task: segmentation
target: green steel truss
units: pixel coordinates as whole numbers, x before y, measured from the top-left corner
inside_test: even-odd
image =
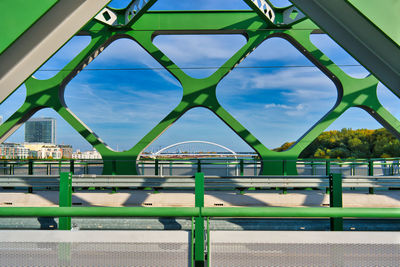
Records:
[[[310,41],[310,34],[321,32],[319,28],[309,19],[297,11],[295,7],[276,8],[271,5],[273,13],[266,14],[269,10],[259,7],[250,0],[244,0],[254,9],[242,11],[147,11],[157,0],[150,0],[140,7],[134,7],[135,1],[125,9],[117,10],[110,8],[101,11],[98,16],[104,16],[99,19],[93,18],[76,34],[91,36],[91,43],[53,77],[47,80],[40,80],[30,77],[26,80],[27,95],[25,102],[11,117],[0,126],[0,141],[4,140],[36,112],[44,108],[52,108],[100,153],[104,161],[103,174],[137,174],[137,161],[141,152],[147,147],[184,114],[191,109],[197,107],[204,107],[210,110],[258,153],[263,163],[261,174],[296,174],[296,160],[300,153],[332,123],[351,107],[358,107],[363,109],[397,136],[400,137],[400,122],[383,107],[377,97],[378,80],[372,75],[362,79],[350,77],[344,72],[316,47]],[[283,152],[276,152],[269,149],[263,144],[221,105],[216,94],[216,89],[220,81],[240,62],[264,41],[272,37],[278,37],[286,39],[336,84],[338,95],[336,104],[288,150]],[[179,81],[183,89],[183,96],[180,103],[137,143],[130,150],[119,152],[113,151],[68,108],[64,100],[64,89],[71,80],[111,43],[120,38],[130,38],[141,46]],[[247,39],[247,43],[210,76],[201,80],[189,76],[152,43],[155,36],[164,34],[243,34]]]

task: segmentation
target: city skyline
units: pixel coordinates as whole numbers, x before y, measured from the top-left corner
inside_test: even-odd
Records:
[[[217,95],[223,107],[270,149],[278,147],[284,143],[297,140],[336,103],[336,88],[332,81],[310,63],[304,56],[285,40],[277,38],[272,38],[264,42],[235,69],[224,78],[217,88]],[[131,40],[121,39],[109,45],[87,68],[96,70],[84,70],[67,85],[65,100],[70,109],[114,150],[125,150],[130,148],[136,143],[174,108],[182,96],[181,87],[175,78],[166,71],[158,69],[160,65],[136,43]],[[154,38],[154,44],[186,72],[193,77],[206,77],[210,75],[241,47],[247,40],[241,35],[218,35],[186,36],[163,35]],[[195,140],[211,141],[228,147],[236,151],[251,151],[250,147],[237,136],[216,116],[204,108],[197,108],[185,114],[153,143],[151,147],[163,147],[180,141]],[[357,77],[363,77],[370,74],[327,36],[323,35],[312,35],[312,41],[319,48],[348,74]],[[89,37],[74,37],[68,43],[33,75],[39,79],[46,79],[52,76],[68,62],[89,43]],[[249,9],[243,1],[200,1],[195,5],[188,2],[159,0],[152,9],[212,9],[218,6],[228,9]],[[34,117],[55,117],[58,122],[58,143],[72,144],[75,149],[90,150],[91,146],[55,112],[50,110],[40,110]],[[376,129],[382,127],[364,111],[359,109],[351,109],[327,129],[356,128]],[[23,103],[25,96],[23,85],[0,106],[0,112],[6,119]],[[399,119],[400,111],[397,101],[389,90],[380,84],[378,88],[378,97],[387,109]],[[18,142],[23,135],[22,127],[5,142]],[[121,8],[126,1],[112,1],[111,6]],[[284,5],[288,1],[272,1]],[[109,70],[111,69],[133,69],[129,70]]]

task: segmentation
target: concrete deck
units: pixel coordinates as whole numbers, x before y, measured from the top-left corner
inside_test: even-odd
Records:
[[[205,206],[211,207],[218,206],[234,206],[238,207],[243,206],[268,206],[291,207],[314,207],[329,206],[329,196],[324,191],[320,190],[307,191],[303,190],[289,190],[286,195],[279,191],[270,191],[249,191],[244,194],[240,194],[232,191],[212,191],[206,192],[205,199]],[[169,190],[156,193],[149,191],[129,190],[124,191],[122,190],[112,194],[110,191],[80,191],[73,194],[72,202],[74,206],[112,206],[119,207],[123,206],[184,207],[194,206],[195,198],[193,192],[187,191],[173,191]],[[378,191],[374,194],[368,194],[368,192],[358,191],[344,191],[343,196],[343,201],[344,207],[400,207],[400,191]],[[58,206],[58,191],[35,191],[32,193],[28,193],[21,191],[0,191],[0,206]]]

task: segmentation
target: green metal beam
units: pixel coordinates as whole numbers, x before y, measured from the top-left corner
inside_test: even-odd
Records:
[[[371,218],[400,218],[400,208],[323,208],[316,207],[304,208],[294,207],[296,208],[276,207],[205,207],[201,209],[194,207],[0,207],[0,217],[196,217],[200,216],[207,217],[323,217]]]
[[[3,217],[194,217],[200,214],[200,208],[180,207],[153,207],[149,208],[145,207],[18,207],[4,208],[0,207],[0,216]]]
[[[72,205],[72,173],[61,172],[60,175],[59,197],[59,207],[71,207]],[[72,225],[71,224],[71,217],[60,217],[59,222],[59,229],[64,230],[70,230]]]
[[[2,22],[5,17],[5,22],[1,27],[1,33],[6,33],[5,40],[1,34],[0,45],[4,49],[0,53],[0,104],[36,70],[71,38],[111,0],[102,0],[90,1],[86,0],[60,1],[53,1],[45,0],[41,1],[29,0],[1,0],[0,5],[2,16]],[[32,15],[26,15],[32,13]]]
[[[2,25],[0,28],[0,54],[5,50],[21,36],[25,32],[38,20],[50,9],[60,0],[43,0],[39,1],[31,0],[2,0],[0,3],[0,9],[2,12],[1,18]]]
[[[400,21],[398,14],[400,6],[399,1],[393,0],[376,1],[372,0],[291,0],[291,1],[355,58],[398,96],[400,97],[400,62],[399,46],[400,36],[397,25]]]
[[[137,162],[139,155],[169,127],[192,108],[203,107],[211,111],[229,127],[260,156],[262,164],[261,175],[297,175],[296,160],[302,151],[337,119],[351,107],[357,107],[365,110],[380,123],[400,138],[400,122],[383,107],[378,99],[376,91],[378,80],[372,75],[362,79],[357,79],[347,75],[314,45],[310,42],[310,35],[321,31],[312,21],[302,16],[297,19],[287,19],[296,11],[296,7],[280,8],[273,8],[275,20],[266,19],[257,1],[245,0],[254,10],[244,11],[150,11],[141,13],[127,24],[125,16],[128,9],[112,10],[119,17],[116,25],[94,19],[87,23],[80,33],[88,35],[92,38],[91,42],[55,76],[47,80],[38,80],[31,76],[26,82],[27,94],[25,103],[5,122],[0,127],[0,142],[2,142],[35,113],[42,108],[50,108],[54,110],[100,153],[104,162],[103,174],[137,174]],[[216,92],[218,85],[223,78],[264,41],[276,37],[286,39],[306,57],[337,86],[338,97],[336,104],[288,150],[283,152],[272,151],[263,144],[221,105]],[[112,150],[67,107],[64,100],[64,90],[66,85],[86,66],[111,43],[120,38],[130,38],[138,43],[157,61],[176,78],[182,86],[183,94],[181,102],[138,142],[125,151],[120,152]],[[242,47],[210,76],[202,79],[197,79],[188,75],[152,43],[155,36],[167,34],[243,34],[247,39],[246,44]],[[144,10],[156,1],[149,1]],[[324,5],[332,5],[323,0]],[[270,2],[262,0],[262,4]]]
[[[309,208],[302,208],[296,207],[294,208],[276,207],[210,207],[210,208],[206,207],[202,209],[202,215],[206,217],[336,217],[359,218],[400,218],[400,209],[396,208],[316,208],[311,207]]]

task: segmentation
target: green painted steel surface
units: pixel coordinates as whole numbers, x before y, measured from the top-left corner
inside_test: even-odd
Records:
[[[25,103],[4,123],[0,127],[0,137],[4,138],[12,133],[36,112],[43,108],[52,108],[100,153],[104,161],[103,174],[137,174],[137,161],[140,153],[191,108],[204,107],[210,110],[228,126],[251,147],[255,150],[262,160],[262,169],[260,174],[266,175],[297,174],[296,159],[303,150],[337,119],[351,107],[362,108],[400,138],[400,122],[383,107],[376,96],[378,80],[372,75],[362,79],[354,78],[347,75],[325,55],[311,43],[309,36],[320,29],[309,19],[303,19],[284,24],[284,8],[274,8],[275,18],[273,23],[254,10],[246,11],[164,11],[144,12],[126,25],[111,26],[94,19],[89,22],[80,33],[91,37],[91,43],[84,49],[54,77],[47,80],[38,80],[31,76],[26,82],[27,94]],[[336,104],[288,150],[283,152],[272,151],[263,144],[221,105],[217,97],[216,89],[220,81],[240,62],[265,40],[274,37],[284,38],[291,43],[323,72],[337,87],[338,97]],[[111,149],[68,108],[64,101],[64,88],[73,77],[88,64],[112,42],[120,38],[129,38],[140,44],[148,53],[171,73],[182,84],[183,94],[181,102],[138,142],[126,151],[118,152]],[[156,35],[169,34],[205,34],[243,34],[247,39],[247,43],[210,76],[202,79],[193,78],[187,74],[153,44],[152,40]],[[125,10],[113,10],[118,17],[118,22],[124,22]],[[145,8],[149,8],[155,1],[149,1]]]
[[[310,208],[291,208],[269,207],[231,207],[211,208],[206,207],[202,209],[202,215],[207,217],[327,217],[372,218],[400,218],[400,209],[396,208]]]
[[[5,217],[9,216],[10,217],[192,217],[199,216],[200,212],[200,208],[182,207],[153,207],[149,208],[145,207],[26,207],[24,208],[20,207],[4,208],[0,207],[0,216]]]
[[[0,39],[0,54],[6,49],[39,19],[51,8],[60,0],[39,0],[41,1],[34,0],[1,0],[0,3],[1,16]]]
[[[205,246],[204,223],[204,217],[201,216],[201,209],[204,208],[204,173],[199,172],[195,174],[195,207],[200,209],[199,216],[195,217],[195,255],[194,253],[195,266],[204,266],[204,260],[205,262],[204,253]]]
[[[361,13],[371,21],[377,27],[381,30],[398,45],[400,46],[400,32],[398,26],[400,23],[400,18],[399,14],[400,8],[400,1],[396,0],[383,0],[379,1],[375,0],[346,0],[349,2]]]
[[[367,69],[373,74],[395,94],[400,98],[400,68],[398,63],[400,59],[399,46],[395,39],[398,39],[397,27],[395,26],[399,20],[397,13],[399,12],[398,4],[394,5],[394,1],[385,1],[363,0],[349,2],[348,0],[291,0],[295,5],[305,13],[319,26],[350,54],[362,64]],[[387,30],[391,27],[391,31]]]
[[[188,207],[0,207],[0,217],[101,217],[197,217],[200,215],[204,217],[337,217],[360,218],[400,218],[400,209],[396,208],[298,208],[262,207],[206,207],[202,208]]]
[[[60,173],[60,177],[59,198],[59,207],[71,207],[72,205],[72,173],[68,173],[62,172],[64,173]],[[71,228],[71,217],[60,217],[59,222],[59,229],[64,230],[70,230]]]
[[[342,174],[338,174],[334,173],[336,174],[331,174],[329,178],[330,188],[330,196],[329,194],[330,202],[330,207],[339,207],[339,208],[343,207],[342,194]],[[331,230],[334,231],[343,231],[343,219],[339,217],[340,218],[330,218],[331,224]]]

